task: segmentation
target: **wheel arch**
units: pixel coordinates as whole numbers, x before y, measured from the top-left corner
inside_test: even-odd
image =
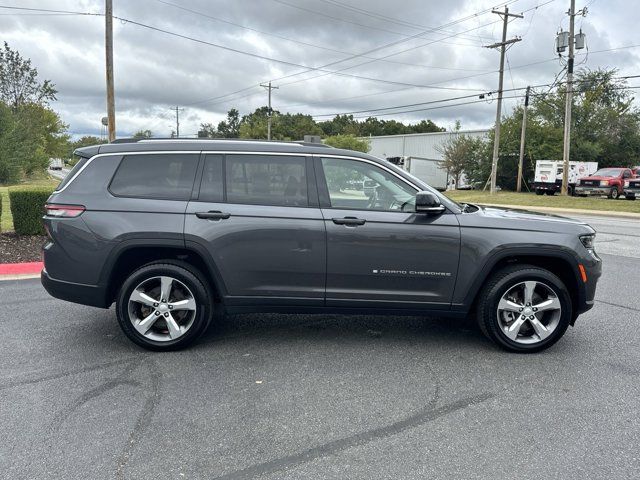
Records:
[[[559,277],[569,291],[573,309],[571,324],[575,322],[579,305],[584,301],[585,293],[579,275],[578,262],[572,254],[561,247],[548,248],[537,247],[535,248],[525,248],[510,250],[494,253],[485,263],[464,300],[463,306],[468,312],[473,312],[476,307],[478,298],[483,286],[490,277],[500,270],[508,266],[520,264],[533,266],[547,270]]]
[[[130,273],[146,264],[159,260],[177,260],[187,263],[203,274],[207,282],[213,291],[214,297],[217,302],[222,302],[226,293],[223,282],[215,265],[206,251],[196,244],[190,244],[185,246],[182,242],[178,243],[142,240],[138,241],[129,241],[118,246],[111,254],[101,274],[101,282],[106,288],[106,302],[109,306],[114,300],[118,292],[119,287]]]

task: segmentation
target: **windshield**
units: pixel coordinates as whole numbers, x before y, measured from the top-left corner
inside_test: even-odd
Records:
[[[604,168],[606,169],[601,169],[597,171],[592,175],[594,176],[609,177],[617,177],[621,175],[622,169],[616,168]]]

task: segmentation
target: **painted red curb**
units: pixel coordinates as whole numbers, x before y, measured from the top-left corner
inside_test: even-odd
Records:
[[[18,263],[0,264],[0,275],[20,275],[35,274],[39,273],[43,268],[43,262],[29,262],[27,263]]]

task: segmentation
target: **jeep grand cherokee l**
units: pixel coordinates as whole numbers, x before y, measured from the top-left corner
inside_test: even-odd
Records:
[[[602,263],[593,249],[595,231],[584,223],[554,216],[456,203],[389,162],[365,154],[309,144],[195,139],[191,140],[147,140],[114,143],[77,149],[80,161],[48,200],[44,222],[50,239],[44,247],[43,285],[53,297],[106,309],[115,302],[116,315],[123,332],[134,342],[149,349],[166,350],[187,346],[201,335],[217,313],[264,312],[322,312],[431,315],[462,318],[475,314],[483,332],[504,349],[526,352],[541,350],[556,342],[581,313],[591,309]],[[359,185],[372,186],[367,193]]]

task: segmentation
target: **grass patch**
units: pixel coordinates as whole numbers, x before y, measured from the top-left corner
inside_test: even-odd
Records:
[[[445,195],[458,202],[482,204],[510,205],[528,207],[549,207],[569,209],[579,209],[605,211],[640,213],[640,200],[631,201],[624,199],[614,200],[603,197],[570,197],[557,195],[551,196],[539,196],[533,193],[499,192],[493,195],[486,191],[470,190],[472,191],[448,191]]]
[[[44,177],[35,178],[26,180],[17,184],[12,185],[0,186],[0,200],[2,203],[2,210],[0,218],[0,232],[14,231],[13,219],[12,217],[9,200],[8,189],[11,186],[47,187],[54,188],[59,184],[60,180],[46,176],[48,177]]]

